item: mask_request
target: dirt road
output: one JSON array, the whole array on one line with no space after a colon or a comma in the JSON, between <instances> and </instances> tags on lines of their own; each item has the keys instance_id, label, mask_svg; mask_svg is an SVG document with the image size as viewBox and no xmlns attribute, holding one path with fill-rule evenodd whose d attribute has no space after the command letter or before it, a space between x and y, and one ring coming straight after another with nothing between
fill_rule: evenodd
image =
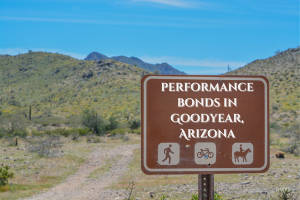
<instances>
[{"instance_id":1,"label":"dirt road","mask_svg":"<svg viewBox=\"0 0 300 200\"><path fill-rule=\"evenodd\" d=\"M140 147L140 143L135 145L127 145L119 146L113 149L109 149L105 147L99 148L90 154L90 157L88 162L82 165L76 173L68 178L65 182L52 188L48 191L44 193L39 194L29 198L23 200L43 200L48 199L55 200L53 199L62 200L69 200L102 199L106 200L115 199L125 199L125 191L120 190L120 191L115 190L103 189L103 188L108 186L119 178L120 176L126 169L132 160L133 156L133 150ZM103 159L112 157L117 155L121 155L121 158L114 163L110 170L97 179L93 179L87 178L92 172L103 165Z\"/></svg>"}]
</instances>

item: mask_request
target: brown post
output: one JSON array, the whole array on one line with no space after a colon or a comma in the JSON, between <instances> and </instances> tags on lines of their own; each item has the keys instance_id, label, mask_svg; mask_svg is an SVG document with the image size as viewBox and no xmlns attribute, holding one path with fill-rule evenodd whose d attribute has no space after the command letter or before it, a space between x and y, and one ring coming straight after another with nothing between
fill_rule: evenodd
<instances>
[{"instance_id":1,"label":"brown post","mask_svg":"<svg viewBox=\"0 0 300 200\"><path fill-rule=\"evenodd\" d=\"M199 174L198 177L198 200L214 200L214 174Z\"/></svg>"},{"instance_id":2,"label":"brown post","mask_svg":"<svg viewBox=\"0 0 300 200\"><path fill-rule=\"evenodd\" d=\"M15 146L19 145L18 144L17 137L16 140Z\"/></svg>"}]
</instances>

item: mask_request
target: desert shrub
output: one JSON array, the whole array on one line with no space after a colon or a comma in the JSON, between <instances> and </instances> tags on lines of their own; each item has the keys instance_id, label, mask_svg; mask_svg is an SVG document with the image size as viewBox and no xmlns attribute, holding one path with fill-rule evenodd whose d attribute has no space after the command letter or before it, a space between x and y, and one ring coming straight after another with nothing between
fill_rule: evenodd
<instances>
[{"instance_id":1,"label":"desert shrub","mask_svg":"<svg viewBox=\"0 0 300 200\"><path fill-rule=\"evenodd\" d=\"M51 135L54 136L60 136L69 137L72 132L73 132L72 130L62 129L56 129L54 130L48 130L44 131L45 134L51 136Z\"/></svg>"},{"instance_id":2,"label":"desert shrub","mask_svg":"<svg viewBox=\"0 0 300 200\"><path fill-rule=\"evenodd\" d=\"M72 132L69 137L70 137L71 140L75 140L75 141L79 139L80 136L79 133L75 132Z\"/></svg>"},{"instance_id":3,"label":"desert shrub","mask_svg":"<svg viewBox=\"0 0 300 200\"><path fill-rule=\"evenodd\" d=\"M40 131L32 130L31 133L32 136L37 137L41 137L45 135L45 133Z\"/></svg>"},{"instance_id":4,"label":"desert shrub","mask_svg":"<svg viewBox=\"0 0 300 200\"><path fill-rule=\"evenodd\" d=\"M140 134L141 134L141 127L137 128L139 129L135 129L134 128L133 133Z\"/></svg>"},{"instance_id":5,"label":"desert shrub","mask_svg":"<svg viewBox=\"0 0 300 200\"><path fill-rule=\"evenodd\" d=\"M90 134L90 132L88 128L79 128L75 130L79 133L80 136L85 136Z\"/></svg>"},{"instance_id":6,"label":"desert shrub","mask_svg":"<svg viewBox=\"0 0 300 200\"><path fill-rule=\"evenodd\" d=\"M93 142L95 143L99 143L103 141L102 140L100 137L97 136L93 138Z\"/></svg>"},{"instance_id":7,"label":"desert shrub","mask_svg":"<svg viewBox=\"0 0 300 200\"><path fill-rule=\"evenodd\" d=\"M0 168L0 186L6 186L4 185L8 184L8 180L9 178L13 178L14 177L14 173L10 172L9 173L9 168L6 164L6 166L3 167L5 168Z\"/></svg>"},{"instance_id":8,"label":"desert shrub","mask_svg":"<svg viewBox=\"0 0 300 200\"><path fill-rule=\"evenodd\" d=\"M277 197L278 195L279 199L284 200L293 199L294 194L292 193L292 189L286 188L281 188L283 189L279 189L278 192Z\"/></svg>"},{"instance_id":9,"label":"desert shrub","mask_svg":"<svg viewBox=\"0 0 300 200\"><path fill-rule=\"evenodd\" d=\"M108 128L106 129L111 131L117 129L119 124L118 123L116 120L116 116L115 118L112 114L109 118L109 123L106 127Z\"/></svg>"},{"instance_id":10,"label":"desert shrub","mask_svg":"<svg viewBox=\"0 0 300 200\"><path fill-rule=\"evenodd\" d=\"M60 136L58 135L48 135L45 137L35 137L28 140L29 144L28 151L31 152L36 152L41 157L47 157L51 158L55 157L59 157L63 156L63 153L56 148L62 148L62 143L60 140Z\"/></svg>"},{"instance_id":11,"label":"desert shrub","mask_svg":"<svg viewBox=\"0 0 300 200\"><path fill-rule=\"evenodd\" d=\"M100 115L93 109L85 109L82 114L81 119L82 125L87 128L95 134L99 135L103 133L104 133L105 125L101 115Z\"/></svg>"},{"instance_id":12,"label":"desert shrub","mask_svg":"<svg viewBox=\"0 0 300 200\"><path fill-rule=\"evenodd\" d=\"M122 128L116 128L118 129L114 129L114 130L110 132L111 136L111 139L123 139L125 134L126 134L127 130Z\"/></svg>"},{"instance_id":13,"label":"desert shrub","mask_svg":"<svg viewBox=\"0 0 300 200\"><path fill-rule=\"evenodd\" d=\"M27 119L20 113L16 113L14 114L3 116L0 119L0 130L2 133L7 135L13 137L17 136L24 137L27 135L26 126Z\"/></svg>"},{"instance_id":14,"label":"desert shrub","mask_svg":"<svg viewBox=\"0 0 300 200\"><path fill-rule=\"evenodd\" d=\"M123 138L124 143L125 142L130 140L130 137L128 135L124 135Z\"/></svg>"},{"instance_id":15,"label":"desert shrub","mask_svg":"<svg viewBox=\"0 0 300 200\"><path fill-rule=\"evenodd\" d=\"M275 122L271 122L270 124L270 128L273 129L278 129L281 127Z\"/></svg>"},{"instance_id":16,"label":"desert shrub","mask_svg":"<svg viewBox=\"0 0 300 200\"><path fill-rule=\"evenodd\" d=\"M22 104L18 101L14 99L10 99L6 102L11 106L13 106L20 107L21 105Z\"/></svg>"},{"instance_id":17,"label":"desert shrub","mask_svg":"<svg viewBox=\"0 0 300 200\"><path fill-rule=\"evenodd\" d=\"M270 145L275 145L279 143L279 139L274 136L275 135L270 135Z\"/></svg>"},{"instance_id":18,"label":"desert shrub","mask_svg":"<svg viewBox=\"0 0 300 200\"><path fill-rule=\"evenodd\" d=\"M285 152L286 153L297 155L300 155L299 152L299 146L297 144L293 144L293 145L288 146L281 149L281 151Z\"/></svg>"},{"instance_id":19,"label":"desert shrub","mask_svg":"<svg viewBox=\"0 0 300 200\"><path fill-rule=\"evenodd\" d=\"M129 126L130 129L133 130L138 128L142 125L141 124L140 120L133 120L128 122Z\"/></svg>"},{"instance_id":20,"label":"desert shrub","mask_svg":"<svg viewBox=\"0 0 300 200\"><path fill-rule=\"evenodd\" d=\"M112 130L110 133L112 136L117 135L124 135L126 133L126 129L121 128L117 128L117 129Z\"/></svg>"}]
</instances>

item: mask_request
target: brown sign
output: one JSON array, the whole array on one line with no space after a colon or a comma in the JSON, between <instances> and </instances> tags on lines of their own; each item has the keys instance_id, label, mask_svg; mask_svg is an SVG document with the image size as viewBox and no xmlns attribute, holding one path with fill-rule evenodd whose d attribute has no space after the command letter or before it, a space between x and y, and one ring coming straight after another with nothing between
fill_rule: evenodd
<instances>
[{"instance_id":1,"label":"brown sign","mask_svg":"<svg viewBox=\"0 0 300 200\"><path fill-rule=\"evenodd\" d=\"M148 75L141 78L141 100L142 134L141 164L143 172L147 174L201 174L224 173L259 173L267 171L269 167L269 98L268 79L263 76L198 76L188 75L184 76L178 75Z\"/></svg>"}]
</instances>

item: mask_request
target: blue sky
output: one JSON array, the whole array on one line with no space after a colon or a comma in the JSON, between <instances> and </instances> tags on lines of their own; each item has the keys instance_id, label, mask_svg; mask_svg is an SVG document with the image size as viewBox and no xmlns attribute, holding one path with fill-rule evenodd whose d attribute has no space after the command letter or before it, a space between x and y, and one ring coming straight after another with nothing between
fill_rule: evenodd
<instances>
[{"instance_id":1,"label":"blue sky","mask_svg":"<svg viewBox=\"0 0 300 200\"><path fill-rule=\"evenodd\" d=\"M15 55L19 53L25 53L29 50L38 51L56 52L72 56L79 59L83 59L91 52L95 51L110 56L123 55L137 57L152 64L166 62L176 68L189 74L220 74L226 72L228 64L233 69L240 68L256 59L267 58L274 55L277 50L281 51L299 46L299 0L222 0L208 1L178 0L0 0L0 54L8 54Z\"/></svg>"}]
</instances>

